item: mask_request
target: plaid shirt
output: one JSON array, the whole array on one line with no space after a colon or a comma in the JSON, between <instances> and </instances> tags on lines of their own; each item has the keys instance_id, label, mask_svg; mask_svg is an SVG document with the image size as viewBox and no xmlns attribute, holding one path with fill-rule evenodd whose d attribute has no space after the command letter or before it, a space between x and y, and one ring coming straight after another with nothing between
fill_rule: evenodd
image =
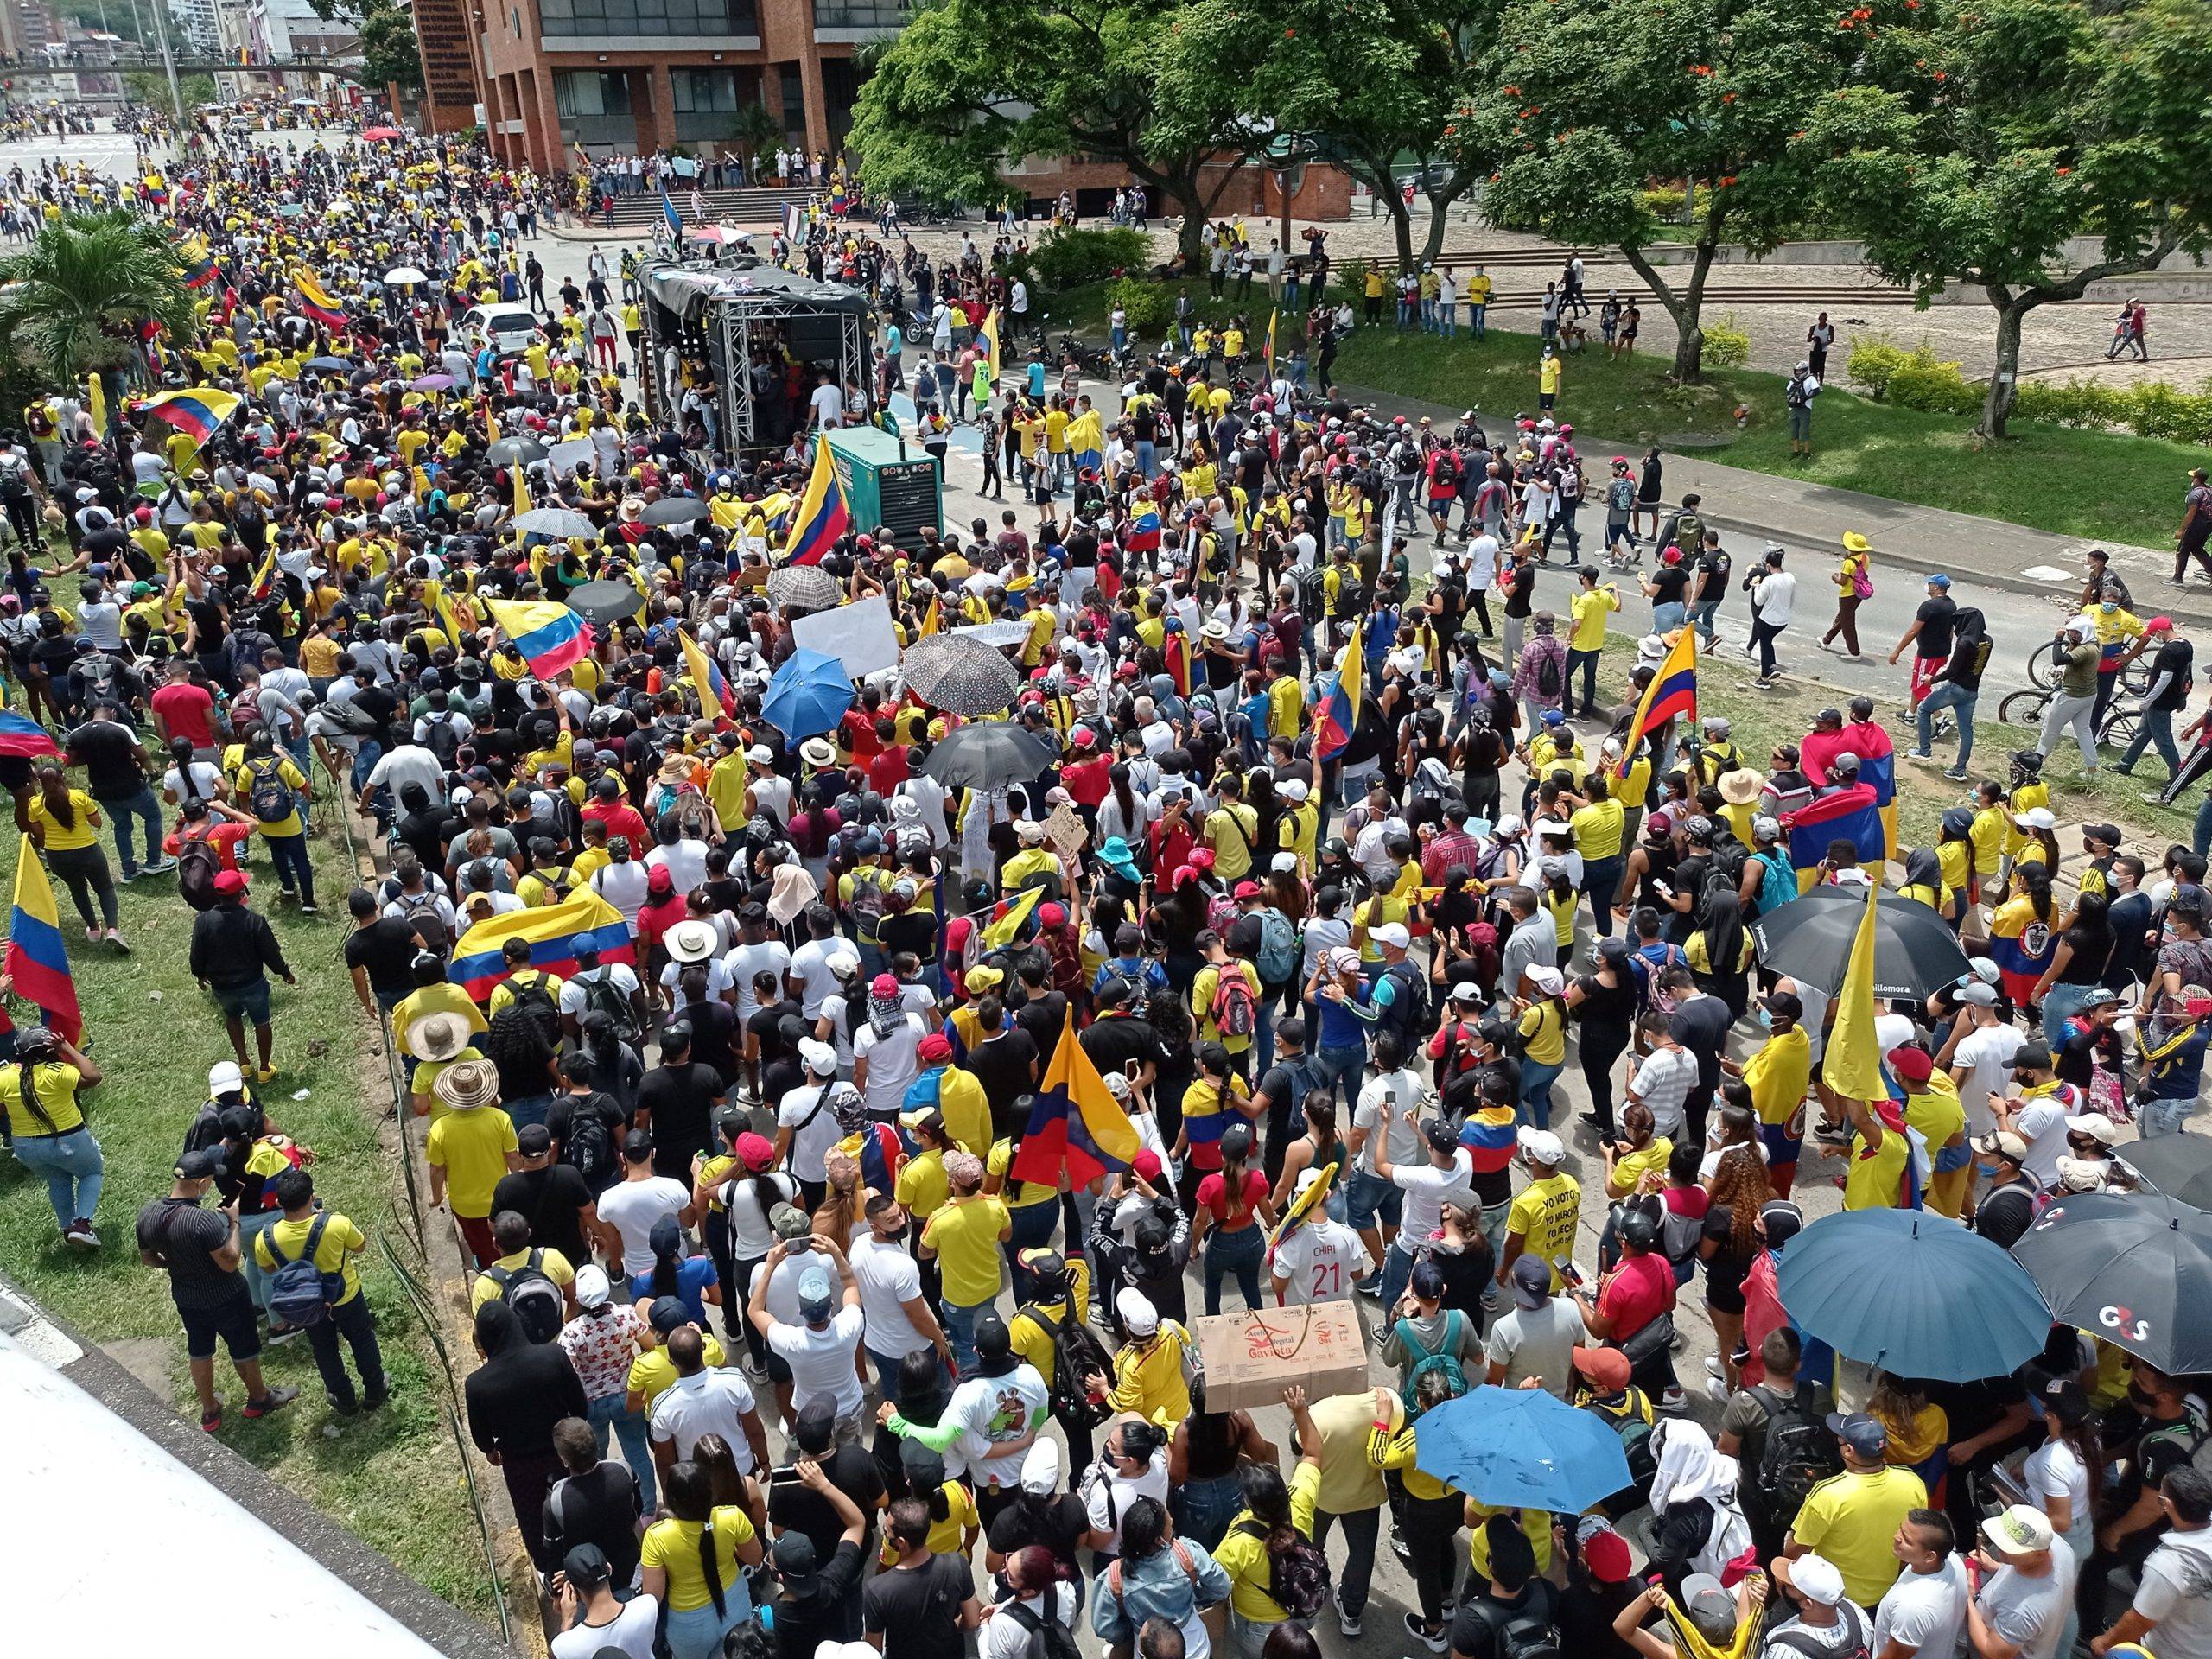
<instances>
[{"instance_id":1,"label":"plaid shirt","mask_svg":"<svg viewBox=\"0 0 2212 1659\"><path fill-rule=\"evenodd\" d=\"M1461 865L1471 872L1477 868L1484 844L1475 837L1459 830L1448 830L1434 837L1422 854L1421 863L1423 883L1427 886L1440 886L1446 871L1453 865Z\"/></svg>"}]
</instances>

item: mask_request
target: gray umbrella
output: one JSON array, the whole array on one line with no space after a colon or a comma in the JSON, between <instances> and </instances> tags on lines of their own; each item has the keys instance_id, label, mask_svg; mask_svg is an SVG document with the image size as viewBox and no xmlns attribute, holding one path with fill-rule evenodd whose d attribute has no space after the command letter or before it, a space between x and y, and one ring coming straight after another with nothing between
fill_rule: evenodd
<instances>
[{"instance_id":1,"label":"gray umbrella","mask_svg":"<svg viewBox=\"0 0 2212 1659\"><path fill-rule=\"evenodd\" d=\"M643 509L641 518L645 524L657 527L687 524L707 516L709 510L706 503L696 498L670 497L651 503Z\"/></svg>"},{"instance_id":2,"label":"gray umbrella","mask_svg":"<svg viewBox=\"0 0 2212 1659\"><path fill-rule=\"evenodd\" d=\"M933 748L924 767L925 774L948 786L988 791L1015 783L1032 784L1054 763L1059 754L1057 741L1051 734L1033 732L1006 722L982 722L957 728Z\"/></svg>"},{"instance_id":3,"label":"gray umbrella","mask_svg":"<svg viewBox=\"0 0 2212 1659\"><path fill-rule=\"evenodd\" d=\"M1013 665L1001 652L974 639L956 633L939 633L916 640L903 654L900 671L906 688L931 706L961 716L977 717L1000 712L1010 706L1019 689L1019 677Z\"/></svg>"},{"instance_id":4,"label":"gray umbrella","mask_svg":"<svg viewBox=\"0 0 2212 1659\"><path fill-rule=\"evenodd\" d=\"M526 466L546 461L549 452L544 445L528 436L519 435L499 439L488 447L486 454L492 464L502 466L512 465L518 461Z\"/></svg>"},{"instance_id":5,"label":"gray umbrella","mask_svg":"<svg viewBox=\"0 0 2212 1659\"><path fill-rule=\"evenodd\" d=\"M598 535L597 528L589 518L578 512L561 508L536 508L516 516L512 521L515 526L527 533L564 538L574 537L588 538Z\"/></svg>"},{"instance_id":6,"label":"gray umbrella","mask_svg":"<svg viewBox=\"0 0 2212 1659\"><path fill-rule=\"evenodd\" d=\"M591 622L605 625L622 621L636 615L645 606L645 596L628 581L618 578L606 578L585 583L569 592L567 601L570 608Z\"/></svg>"},{"instance_id":7,"label":"gray umbrella","mask_svg":"<svg viewBox=\"0 0 2212 1659\"><path fill-rule=\"evenodd\" d=\"M844 594L834 575L817 566L785 566L772 571L766 580L767 596L775 603L795 609L822 610L835 608L843 602Z\"/></svg>"}]
</instances>

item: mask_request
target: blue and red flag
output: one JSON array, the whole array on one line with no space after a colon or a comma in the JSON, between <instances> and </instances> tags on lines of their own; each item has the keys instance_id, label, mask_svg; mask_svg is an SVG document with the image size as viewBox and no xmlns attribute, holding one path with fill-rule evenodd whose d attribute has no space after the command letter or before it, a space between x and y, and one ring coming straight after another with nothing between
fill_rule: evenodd
<instances>
[{"instance_id":1,"label":"blue and red flag","mask_svg":"<svg viewBox=\"0 0 2212 1659\"><path fill-rule=\"evenodd\" d=\"M1162 520L1156 508L1147 505L1132 520L1127 539L1127 549L1131 551L1155 551L1162 543Z\"/></svg>"},{"instance_id":2,"label":"blue and red flag","mask_svg":"<svg viewBox=\"0 0 2212 1659\"><path fill-rule=\"evenodd\" d=\"M463 987L474 1001L483 1002L512 970L505 960L504 947L510 938L521 938L531 945L530 967L566 978L574 974L580 954L596 950L600 963L635 964L635 951L630 931L619 911L597 893L585 889L557 905L527 908L499 915L470 927L456 943L448 977Z\"/></svg>"},{"instance_id":3,"label":"blue and red flag","mask_svg":"<svg viewBox=\"0 0 2212 1659\"><path fill-rule=\"evenodd\" d=\"M1336 673L1320 677L1313 718L1315 760L1325 763L1336 758L1348 747L1358 721L1365 671L1362 637L1364 623L1363 618L1339 658Z\"/></svg>"},{"instance_id":4,"label":"blue and red flag","mask_svg":"<svg viewBox=\"0 0 2212 1659\"><path fill-rule=\"evenodd\" d=\"M205 387L193 390L171 392L148 400L139 407L141 416L162 420L203 446L243 401L238 394Z\"/></svg>"},{"instance_id":5,"label":"blue and red flag","mask_svg":"<svg viewBox=\"0 0 2212 1659\"><path fill-rule=\"evenodd\" d=\"M1898 844L1897 832L1896 779L1894 746L1888 732L1873 721L1847 724L1841 730L1849 751L1859 757L1859 780L1873 787L1883 820L1885 842L1885 856L1894 856Z\"/></svg>"},{"instance_id":6,"label":"blue and red flag","mask_svg":"<svg viewBox=\"0 0 2212 1659\"><path fill-rule=\"evenodd\" d=\"M183 285L188 289L198 289L216 280L220 275L219 268L211 255L202 251L187 265Z\"/></svg>"},{"instance_id":7,"label":"blue and red flag","mask_svg":"<svg viewBox=\"0 0 2212 1659\"><path fill-rule=\"evenodd\" d=\"M1651 734L1663 728L1669 721L1680 717L1694 721L1697 718L1696 630L1688 626L1681 628L1643 694L1622 747L1622 756L1615 769L1617 776L1624 778Z\"/></svg>"},{"instance_id":8,"label":"blue and red flag","mask_svg":"<svg viewBox=\"0 0 2212 1659\"><path fill-rule=\"evenodd\" d=\"M792 565L817 564L849 526L849 514L826 435L817 435L813 468L791 521L792 528L784 552L783 563Z\"/></svg>"},{"instance_id":9,"label":"blue and red flag","mask_svg":"<svg viewBox=\"0 0 2212 1659\"><path fill-rule=\"evenodd\" d=\"M45 1022L72 1045L82 1040L82 1018L67 955L53 890L32 838L26 833L21 841L10 934L2 967L11 980L15 993L38 1006Z\"/></svg>"},{"instance_id":10,"label":"blue and red flag","mask_svg":"<svg viewBox=\"0 0 2212 1659\"><path fill-rule=\"evenodd\" d=\"M1808 885L1805 878L1826 858L1830 842L1840 839L1851 841L1861 861L1878 862L1886 856L1886 839L1874 788L1862 779L1859 783L1820 798L1785 819L1791 862L1799 874L1801 887Z\"/></svg>"},{"instance_id":11,"label":"blue and red flag","mask_svg":"<svg viewBox=\"0 0 2212 1659\"><path fill-rule=\"evenodd\" d=\"M1507 1167L1515 1154L1517 1144L1517 1125L1512 1107L1501 1106L1481 1106L1464 1121L1459 1132L1459 1145L1470 1151L1475 1173L1494 1173Z\"/></svg>"},{"instance_id":12,"label":"blue and red flag","mask_svg":"<svg viewBox=\"0 0 2212 1659\"><path fill-rule=\"evenodd\" d=\"M1187 697L1192 690L1192 667L1188 638L1179 628L1172 628L1166 633L1163 643L1163 658L1166 669L1174 683L1179 695Z\"/></svg>"},{"instance_id":13,"label":"blue and red flag","mask_svg":"<svg viewBox=\"0 0 2212 1659\"><path fill-rule=\"evenodd\" d=\"M590 654L591 635L579 615L565 605L550 601L505 601L486 598L484 601L493 620L525 658L534 676L547 679Z\"/></svg>"},{"instance_id":14,"label":"blue and red flag","mask_svg":"<svg viewBox=\"0 0 2212 1659\"><path fill-rule=\"evenodd\" d=\"M0 711L0 755L25 759L36 759L60 754L59 745L50 734L38 723L19 715Z\"/></svg>"},{"instance_id":15,"label":"blue and red flag","mask_svg":"<svg viewBox=\"0 0 2212 1659\"><path fill-rule=\"evenodd\" d=\"M1071 1006L1065 1013L1063 1031L1043 1084L1035 1095L1026 1129L1018 1142L1008 1171L1016 1179L1057 1185L1065 1172L1071 1186L1077 1189L1108 1173L1128 1169L1141 1145L1141 1137L1077 1038ZM1216 1123L1226 1122L1226 1113L1215 1113ZM1198 1120L1185 1118L1185 1128L1193 1128Z\"/></svg>"}]
</instances>

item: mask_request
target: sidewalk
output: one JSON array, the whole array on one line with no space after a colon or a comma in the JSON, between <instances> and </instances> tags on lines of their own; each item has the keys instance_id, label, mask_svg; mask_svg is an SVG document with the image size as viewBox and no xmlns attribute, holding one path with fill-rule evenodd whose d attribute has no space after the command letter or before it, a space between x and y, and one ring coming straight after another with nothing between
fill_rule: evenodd
<instances>
[{"instance_id":1,"label":"sidewalk","mask_svg":"<svg viewBox=\"0 0 2212 1659\"><path fill-rule=\"evenodd\" d=\"M2139 614L2161 613L2212 626L2212 584L2177 589L2171 582L2173 552L2072 539L2028 527L1738 467L1663 448L1666 504L1677 506L1686 493L1699 493L1704 520L1725 530L1772 540L1839 550L1844 532L1857 530L1872 543L1876 561L1916 570L1969 575L1982 585L2069 601L2078 593L2091 545L2106 545L2113 570L2127 582ZM1448 430L1461 410L1345 385L1346 397L1388 415L1426 416ZM1623 453L1639 458L1643 448L1592 435L1579 443L1587 470L1592 458Z\"/></svg>"}]
</instances>

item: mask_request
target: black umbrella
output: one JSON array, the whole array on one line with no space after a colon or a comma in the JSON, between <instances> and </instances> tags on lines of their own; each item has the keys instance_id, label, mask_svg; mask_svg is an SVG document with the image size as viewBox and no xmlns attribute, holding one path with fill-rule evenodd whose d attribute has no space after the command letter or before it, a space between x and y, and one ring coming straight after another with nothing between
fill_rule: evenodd
<instances>
[{"instance_id":1,"label":"black umbrella","mask_svg":"<svg viewBox=\"0 0 2212 1659\"><path fill-rule=\"evenodd\" d=\"M2212 1210L2212 1136L2183 1133L2156 1136L2128 1143L2115 1151L2116 1159L2136 1174L2141 1186L2200 1210Z\"/></svg>"},{"instance_id":2,"label":"black umbrella","mask_svg":"<svg viewBox=\"0 0 2212 1659\"><path fill-rule=\"evenodd\" d=\"M512 465L518 461L526 466L546 461L549 453L545 446L535 439L523 435L499 438L487 447L486 456L493 464L501 466Z\"/></svg>"},{"instance_id":3,"label":"black umbrella","mask_svg":"<svg viewBox=\"0 0 2212 1659\"><path fill-rule=\"evenodd\" d=\"M2060 1194L2012 1248L2014 1255L2041 1289L2055 1319L2116 1344L2169 1375L2190 1375L2212 1368L2212 1217L2166 1194Z\"/></svg>"},{"instance_id":4,"label":"black umbrella","mask_svg":"<svg viewBox=\"0 0 2212 1659\"><path fill-rule=\"evenodd\" d=\"M924 636L907 646L901 661L901 675L906 689L929 706L971 719L1000 712L1010 707L1020 689L1020 676L1004 654L974 637L955 632ZM772 593L776 575L771 574Z\"/></svg>"},{"instance_id":5,"label":"black umbrella","mask_svg":"<svg viewBox=\"0 0 2212 1659\"><path fill-rule=\"evenodd\" d=\"M658 527L687 524L708 515L709 509L705 502L696 498L671 497L652 502L645 507L641 515L642 521L648 525Z\"/></svg>"},{"instance_id":6,"label":"black umbrella","mask_svg":"<svg viewBox=\"0 0 2212 1659\"><path fill-rule=\"evenodd\" d=\"M612 578L588 582L570 591L566 602L571 609L594 624L611 625L635 616L645 606L645 596L629 581Z\"/></svg>"},{"instance_id":7,"label":"black umbrella","mask_svg":"<svg viewBox=\"0 0 2212 1659\"><path fill-rule=\"evenodd\" d=\"M987 791L1019 782L1030 783L1042 775L1058 756L1057 741L1048 734L1033 733L1007 722L979 722L955 728L933 749L924 768L925 774L946 785Z\"/></svg>"},{"instance_id":8,"label":"black umbrella","mask_svg":"<svg viewBox=\"0 0 2212 1659\"><path fill-rule=\"evenodd\" d=\"M351 374L358 365L348 360L329 356L320 356L308 360L304 366L305 371L319 374Z\"/></svg>"},{"instance_id":9,"label":"black umbrella","mask_svg":"<svg viewBox=\"0 0 2212 1659\"><path fill-rule=\"evenodd\" d=\"M1833 993L1839 989L1866 909L1863 891L1857 887L1818 887L1751 924L1761 967ZM1917 901L1885 892L1876 899L1875 996L1922 1000L1969 970L1967 959L1955 937L1935 909Z\"/></svg>"}]
</instances>

